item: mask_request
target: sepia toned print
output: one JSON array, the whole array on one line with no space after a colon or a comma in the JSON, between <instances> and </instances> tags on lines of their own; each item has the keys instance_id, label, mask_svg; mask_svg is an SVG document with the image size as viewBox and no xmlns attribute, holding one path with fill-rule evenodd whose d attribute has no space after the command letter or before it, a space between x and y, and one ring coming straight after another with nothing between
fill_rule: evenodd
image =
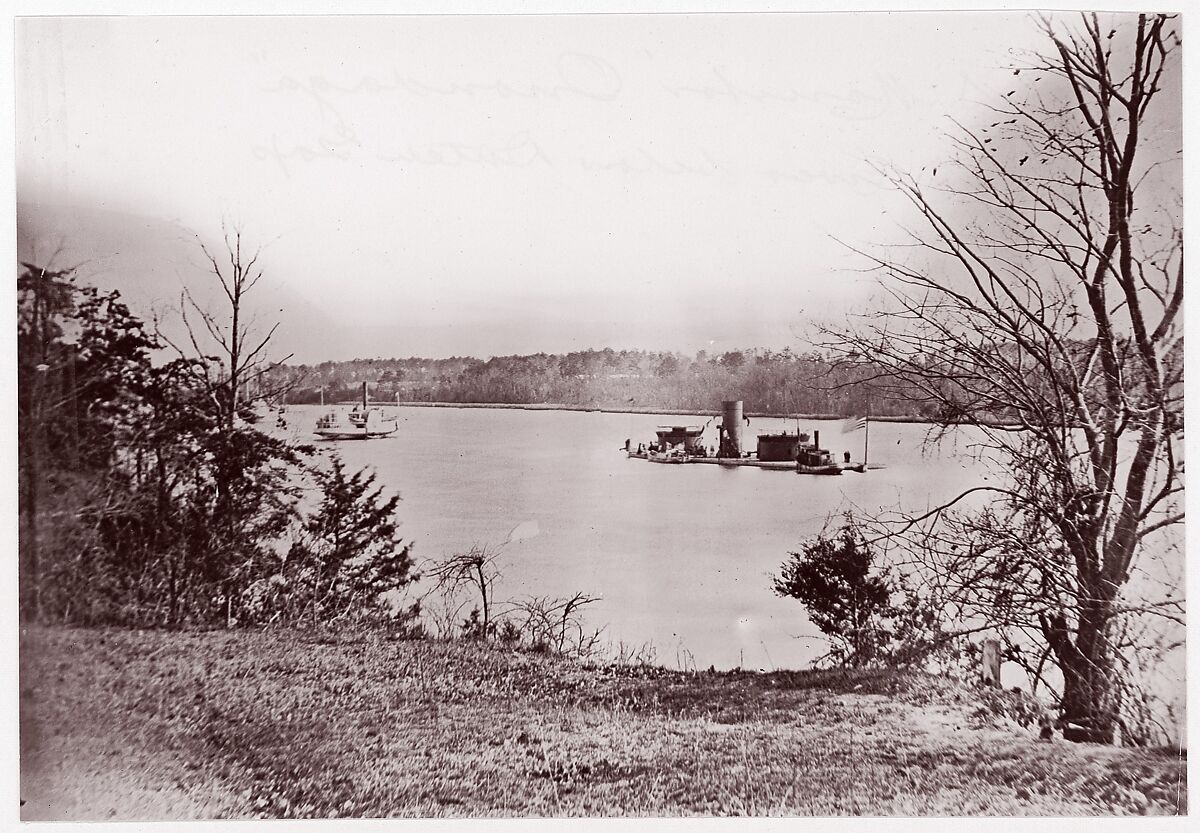
<instances>
[{"instance_id":1,"label":"sepia toned print","mask_svg":"<svg viewBox=\"0 0 1200 833\"><path fill-rule=\"evenodd\" d=\"M16 19L17 394L20 639L20 818L27 821L552 816L1089 816L1186 814L1181 17L1168 13L1034 12L23 18Z\"/></svg>"}]
</instances>

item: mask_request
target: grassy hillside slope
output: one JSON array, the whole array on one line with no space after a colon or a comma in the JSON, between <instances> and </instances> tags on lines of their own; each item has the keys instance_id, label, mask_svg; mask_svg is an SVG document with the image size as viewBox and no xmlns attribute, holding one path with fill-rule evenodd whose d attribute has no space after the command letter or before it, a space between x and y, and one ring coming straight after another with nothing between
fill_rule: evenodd
<instances>
[{"instance_id":1,"label":"grassy hillside slope","mask_svg":"<svg viewBox=\"0 0 1200 833\"><path fill-rule=\"evenodd\" d=\"M1185 762L1168 754L1036 740L1036 734L1003 716L1013 700L920 675L777 672L686 673L641 666L594 667L481 645L394 640L376 632L332 634L294 631L190 633L33 629L21 634L22 818L29 819L107 819L394 816L990 814L1003 815L1186 813Z\"/></svg>"}]
</instances>

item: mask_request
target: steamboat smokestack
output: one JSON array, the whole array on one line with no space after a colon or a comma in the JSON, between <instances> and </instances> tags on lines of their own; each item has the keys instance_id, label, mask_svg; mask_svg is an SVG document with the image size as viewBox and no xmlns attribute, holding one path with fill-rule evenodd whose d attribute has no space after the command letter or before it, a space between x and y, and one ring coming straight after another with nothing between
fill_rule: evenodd
<instances>
[{"instance_id":1,"label":"steamboat smokestack","mask_svg":"<svg viewBox=\"0 0 1200 833\"><path fill-rule=\"evenodd\" d=\"M718 456L725 458L740 458L742 454L742 437L741 433L743 421L743 404L741 400L735 400L722 402L722 425L720 449Z\"/></svg>"},{"instance_id":2,"label":"steamboat smokestack","mask_svg":"<svg viewBox=\"0 0 1200 833\"><path fill-rule=\"evenodd\" d=\"M362 406L364 410L368 407L368 384L365 380L362 384Z\"/></svg>"}]
</instances>

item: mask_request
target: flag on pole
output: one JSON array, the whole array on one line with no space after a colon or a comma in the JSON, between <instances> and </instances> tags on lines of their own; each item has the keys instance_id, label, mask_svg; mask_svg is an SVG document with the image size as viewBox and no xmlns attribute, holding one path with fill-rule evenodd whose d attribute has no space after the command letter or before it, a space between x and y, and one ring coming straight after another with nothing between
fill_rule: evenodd
<instances>
[{"instance_id":1,"label":"flag on pole","mask_svg":"<svg viewBox=\"0 0 1200 833\"><path fill-rule=\"evenodd\" d=\"M842 426L842 433L850 433L854 431L866 428L867 424L867 417L851 417L844 422Z\"/></svg>"}]
</instances>

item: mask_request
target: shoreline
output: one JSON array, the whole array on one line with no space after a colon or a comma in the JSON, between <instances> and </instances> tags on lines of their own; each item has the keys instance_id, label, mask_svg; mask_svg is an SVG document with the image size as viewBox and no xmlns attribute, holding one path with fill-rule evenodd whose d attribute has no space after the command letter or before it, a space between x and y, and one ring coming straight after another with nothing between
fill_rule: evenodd
<instances>
[{"instance_id":1,"label":"shoreline","mask_svg":"<svg viewBox=\"0 0 1200 833\"><path fill-rule=\"evenodd\" d=\"M566 411L617 414L712 417L722 415L720 410L596 407L555 403L479 403L469 402L395 401L372 400L368 404L372 406L477 409L496 409L538 411ZM839 414L818 413L784 414L746 411L744 415L749 418L795 419L825 421L836 421L854 418ZM869 421L911 424L935 424L926 418L913 416L871 416ZM328 406L357 404L357 400L348 400L344 402L328 403ZM315 406L319 403L295 403Z\"/></svg>"}]
</instances>

